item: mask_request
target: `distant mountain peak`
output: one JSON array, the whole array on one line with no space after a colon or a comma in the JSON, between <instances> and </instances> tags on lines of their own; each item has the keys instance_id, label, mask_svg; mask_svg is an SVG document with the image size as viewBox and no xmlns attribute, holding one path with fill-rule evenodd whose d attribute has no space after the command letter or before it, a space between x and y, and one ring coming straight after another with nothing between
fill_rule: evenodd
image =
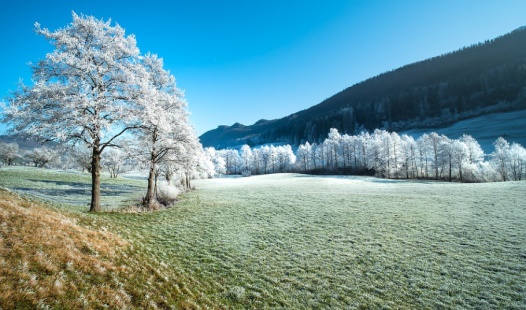
<instances>
[{"instance_id":1,"label":"distant mountain peak","mask_svg":"<svg viewBox=\"0 0 526 310\"><path fill-rule=\"evenodd\" d=\"M269 122L269 120L265 119L261 119L259 120L255 123L254 124L254 125L258 125Z\"/></svg>"}]
</instances>

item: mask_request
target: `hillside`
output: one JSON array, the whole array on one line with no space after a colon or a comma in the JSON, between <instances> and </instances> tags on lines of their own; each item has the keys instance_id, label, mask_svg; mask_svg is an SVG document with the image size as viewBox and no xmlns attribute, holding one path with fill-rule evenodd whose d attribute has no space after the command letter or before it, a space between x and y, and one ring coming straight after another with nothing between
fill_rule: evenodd
<instances>
[{"instance_id":1,"label":"hillside","mask_svg":"<svg viewBox=\"0 0 526 310\"><path fill-rule=\"evenodd\" d=\"M41 147L43 145L35 141L29 140L28 140L16 135L0 135L0 142L5 143L13 143L13 142L18 144L20 149L25 150L29 150L33 149L37 147ZM56 143L51 143L52 146L56 145Z\"/></svg>"},{"instance_id":2,"label":"hillside","mask_svg":"<svg viewBox=\"0 0 526 310\"><path fill-rule=\"evenodd\" d=\"M484 115L460 121L446 127L431 129L414 129L400 132L400 134L407 134L417 138L424 134L432 131L445 135L450 138L455 139L460 137L464 134L468 134L477 140L486 154L489 154L495 150L493 144L500 135L510 143L517 143L526 147L526 130L524 124L526 117L526 110L517 111L502 113L496 113Z\"/></svg>"},{"instance_id":3,"label":"hillside","mask_svg":"<svg viewBox=\"0 0 526 310\"><path fill-rule=\"evenodd\" d=\"M107 306L121 308L131 304L131 298L119 286L118 278L122 278L131 270L122 263L123 259L122 254L128 246L127 242L114 234L104 231L94 231L78 225L76 219L51 210L41 203L22 198L16 195L0 189L0 257L0 308L37 308L46 306L70 308L81 308L86 304L96 307Z\"/></svg>"},{"instance_id":4,"label":"hillside","mask_svg":"<svg viewBox=\"0 0 526 310\"><path fill-rule=\"evenodd\" d=\"M352 86L309 108L277 120L261 120L250 126L237 123L232 126L220 126L216 129L204 133L200 138L203 145L219 148L244 144L252 145L273 142L283 142L297 145L305 141L316 142L325 138L330 128L334 127L343 133L354 134L364 130L372 130L379 128L396 131L425 128L439 128L448 126L458 121L486 114L526 109L526 29L522 27L506 35L461 49L454 52L404 66L398 69L384 73Z\"/></svg>"}]
</instances>

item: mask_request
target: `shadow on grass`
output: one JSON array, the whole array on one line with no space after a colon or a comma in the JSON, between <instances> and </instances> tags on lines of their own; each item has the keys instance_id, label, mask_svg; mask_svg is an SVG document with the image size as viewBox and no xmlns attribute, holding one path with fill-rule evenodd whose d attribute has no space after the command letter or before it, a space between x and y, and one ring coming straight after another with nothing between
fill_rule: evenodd
<instances>
[{"instance_id":1,"label":"shadow on grass","mask_svg":"<svg viewBox=\"0 0 526 310\"><path fill-rule=\"evenodd\" d=\"M56 197L85 196L89 197L91 194L91 183L71 182L47 180L29 179L30 181L50 184L51 187L56 186L60 188L43 188L21 187L13 187L12 189L16 191L34 193L40 196ZM128 185L104 184L101 184L101 197L110 197L125 196L137 192L142 188L138 186Z\"/></svg>"}]
</instances>

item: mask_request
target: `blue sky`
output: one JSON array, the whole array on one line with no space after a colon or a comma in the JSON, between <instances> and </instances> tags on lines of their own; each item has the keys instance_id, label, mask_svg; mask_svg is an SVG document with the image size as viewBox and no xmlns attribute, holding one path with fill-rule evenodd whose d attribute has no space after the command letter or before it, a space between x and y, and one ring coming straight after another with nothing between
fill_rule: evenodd
<instances>
[{"instance_id":1,"label":"blue sky","mask_svg":"<svg viewBox=\"0 0 526 310\"><path fill-rule=\"evenodd\" d=\"M276 1L272 0L260 1L105 1L55 0L4 1L0 10L0 62L0 100L16 89L19 78L30 84L31 74L28 62L36 62L53 49L48 42L34 33L34 22L53 30L70 24L72 11L106 20L110 18L125 28L128 34L135 33L141 53L152 52L164 58L165 66L176 77L179 87L185 90L192 122L198 134L222 125L230 125L237 121L248 125L258 120L279 118L309 107L358 82L392 69L502 35L526 24L526 1L503 0L383 1Z\"/></svg>"}]
</instances>

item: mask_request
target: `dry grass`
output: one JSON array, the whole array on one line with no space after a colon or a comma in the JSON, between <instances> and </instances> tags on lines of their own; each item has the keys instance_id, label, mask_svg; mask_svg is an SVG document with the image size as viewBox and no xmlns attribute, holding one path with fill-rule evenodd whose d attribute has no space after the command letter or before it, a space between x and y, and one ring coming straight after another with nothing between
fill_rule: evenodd
<instances>
[{"instance_id":1,"label":"dry grass","mask_svg":"<svg viewBox=\"0 0 526 310\"><path fill-rule=\"evenodd\" d=\"M97 225L97 219L77 214L68 214L51 210L47 205L20 197L4 190L0 189L0 309L23 309L46 308L80 309L109 308L113 309L134 308L192 308L194 301L177 292L178 285L168 266L160 263L118 236Z\"/></svg>"},{"instance_id":2,"label":"dry grass","mask_svg":"<svg viewBox=\"0 0 526 310\"><path fill-rule=\"evenodd\" d=\"M0 196L0 302L1 308L35 307L45 305L59 306L53 301L60 301L60 306L67 308L81 308L87 305L98 307L106 305L111 307L120 308L130 303L130 296L113 281L114 273L126 273L126 267L118 264L118 253L127 248L127 243L119 237L107 231L93 231L78 225L74 219L41 206L38 203L17 197L1 189Z\"/></svg>"}]
</instances>

